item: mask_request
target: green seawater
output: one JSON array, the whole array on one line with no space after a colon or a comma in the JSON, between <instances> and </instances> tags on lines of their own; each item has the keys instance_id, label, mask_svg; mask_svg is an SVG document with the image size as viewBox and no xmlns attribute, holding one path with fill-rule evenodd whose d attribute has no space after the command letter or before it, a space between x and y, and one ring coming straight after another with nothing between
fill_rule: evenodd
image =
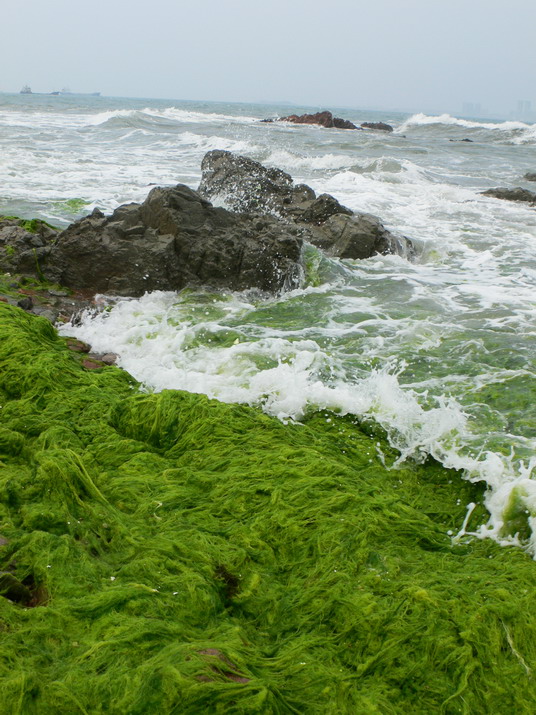
<instances>
[{"instance_id":1,"label":"green seawater","mask_svg":"<svg viewBox=\"0 0 536 715\"><path fill-rule=\"evenodd\" d=\"M352 418L316 410L301 424L285 424L252 408L222 403L174 389L148 395L127 373L112 367L87 372L48 322L0 302L0 534L9 542L0 548L0 568L30 589L31 601L23 603L0 596L0 713L28 715L47 713L390 713L533 713L536 693L535 563L522 549L501 547L492 541L456 537L469 503L475 504L468 527L486 520L482 488L431 460L391 468L398 455L376 431ZM511 519L524 519L513 502Z\"/></svg>"}]
</instances>

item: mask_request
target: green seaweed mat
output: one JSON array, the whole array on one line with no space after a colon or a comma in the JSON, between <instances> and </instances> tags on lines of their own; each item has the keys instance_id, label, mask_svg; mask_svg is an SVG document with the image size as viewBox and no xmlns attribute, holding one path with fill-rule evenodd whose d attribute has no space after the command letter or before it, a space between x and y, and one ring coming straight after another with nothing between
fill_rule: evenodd
<instances>
[{"instance_id":1,"label":"green seaweed mat","mask_svg":"<svg viewBox=\"0 0 536 715\"><path fill-rule=\"evenodd\" d=\"M386 470L379 456L378 438L368 436L349 420L316 413L303 425L284 425L251 408L220 403L177 390L145 395L129 376L115 367L86 372L46 321L0 303L0 534L9 542L0 548L0 571L9 572L29 589L33 599L25 604L0 596L0 713L160 713L534 713L536 706L535 562L519 548L501 548L489 540L453 545L447 531L459 530L468 501L482 502L480 489L434 463ZM391 461L396 456L381 442L384 457ZM486 518L480 505L472 518Z\"/></svg>"}]
</instances>

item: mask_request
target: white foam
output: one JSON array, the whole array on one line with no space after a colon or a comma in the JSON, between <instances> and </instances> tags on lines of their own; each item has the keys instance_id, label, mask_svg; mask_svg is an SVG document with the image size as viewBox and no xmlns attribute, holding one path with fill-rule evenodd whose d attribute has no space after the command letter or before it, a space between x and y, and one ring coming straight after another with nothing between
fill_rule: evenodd
<instances>
[{"instance_id":1,"label":"white foam","mask_svg":"<svg viewBox=\"0 0 536 715\"><path fill-rule=\"evenodd\" d=\"M523 130L528 129L533 130L536 125L530 125L520 121L486 122L481 122L454 117L448 114L436 115L427 115L422 113L418 113L406 120L401 126L396 129L397 133L402 133L413 126L440 125L460 126L464 128L487 129L497 131L502 131Z\"/></svg>"},{"instance_id":2,"label":"white foam","mask_svg":"<svg viewBox=\"0 0 536 715\"><path fill-rule=\"evenodd\" d=\"M446 466L464 471L471 480L486 482L490 491L486 502L490 513L489 523L474 534L495 538L504 543L514 543L516 536L503 534L504 513L513 490L522 485L524 490L521 496L536 516L536 482L525 488L534 464L519 475L519 463L513 457L481 449L464 409L454 398L440 394L432 399L427 393L435 380L414 387L400 385L399 374L404 367L396 359L384 360L384 367L369 370L365 376L351 375L336 353L325 351L316 339L301 337L298 330L270 331L247 320L255 308L244 294L214 298L215 307L221 312L219 319L203 318L203 311L190 315L190 298L184 302L174 293L155 292L136 300L119 301L112 311L86 317L81 324L60 326L61 333L75 336L90 343L97 352L118 352L120 365L152 390L179 389L203 393L223 401L256 405L282 421L299 420L311 409L325 409L375 420L384 427L392 444L401 452L401 460L411 457L420 461L431 455ZM428 350L439 345L442 328L407 319L390 326L389 330L401 344ZM389 354L390 338L379 318L359 324L358 330L363 336L360 349L363 355ZM352 309L376 311L377 307L366 299L353 301L348 295L337 315L351 315ZM329 322L321 333L335 337L349 336L352 320L346 325ZM228 331L229 317L236 336L229 347L218 347L218 336ZM488 384L492 376L484 375L480 384ZM213 335L215 348L211 346L208 335ZM367 330L373 327L372 337L367 338ZM299 297L300 291L293 291L294 298ZM313 293L304 291L301 296Z\"/></svg>"},{"instance_id":3,"label":"white foam","mask_svg":"<svg viewBox=\"0 0 536 715\"><path fill-rule=\"evenodd\" d=\"M126 118L137 117L151 119L164 119L171 120L179 124L208 124L234 123L241 124L251 123L258 120L254 117L244 116L228 115L211 112L190 111L174 107L169 107L162 109L158 109L150 107L146 107L142 109L117 110L107 111L92 115L87 118L87 124L94 126L102 125L116 118Z\"/></svg>"}]
</instances>

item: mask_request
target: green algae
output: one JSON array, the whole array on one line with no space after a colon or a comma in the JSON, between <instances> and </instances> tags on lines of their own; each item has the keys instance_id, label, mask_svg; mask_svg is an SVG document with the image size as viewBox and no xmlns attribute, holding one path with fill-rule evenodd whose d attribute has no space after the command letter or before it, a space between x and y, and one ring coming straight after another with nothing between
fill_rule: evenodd
<instances>
[{"instance_id":1,"label":"green algae","mask_svg":"<svg viewBox=\"0 0 536 715\"><path fill-rule=\"evenodd\" d=\"M472 517L476 525L485 519L481 488L432 462L391 469L397 455L371 428L368 435L349 418L316 412L302 425L284 425L255 410L176 391L145 395L128 375L113 367L86 372L47 321L0 303L0 533L9 543L0 547L0 571L11 571L33 594L32 608L0 596L0 713L403 713L533 713L536 699L536 625L534 588L536 565L523 551L477 540L453 543L447 532L458 532L470 501L477 504Z\"/></svg>"},{"instance_id":2,"label":"green algae","mask_svg":"<svg viewBox=\"0 0 536 715\"><path fill-rule=\"evenodd\" d=\"M55 209L63 213L73 214L81 212L84 208L92 202L81 198L72 198L61 201L55 202L52 205Z\"/></svg>"},{"instance_id":3,"label":"green algae","mask_svg":"<svg viewBox=\"0 0 536 715\"><path fill-rule=\"evenodd\" d=\"M45 228L54 230L58 230L56 227L41 219L26 219L16 216L0 215L0 220L13 220L18 221L18 225L28 232L33 234L41 232Z\"/></svg>"}]
</instances>

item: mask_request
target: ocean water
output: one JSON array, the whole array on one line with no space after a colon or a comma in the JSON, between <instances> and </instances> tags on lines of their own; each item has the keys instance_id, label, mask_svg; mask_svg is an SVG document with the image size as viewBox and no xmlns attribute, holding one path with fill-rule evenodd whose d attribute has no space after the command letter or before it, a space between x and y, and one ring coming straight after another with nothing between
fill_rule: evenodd
<instances>
[{"instance_id":1,"label":"ocean water","mask_svg":"<svg viewBox=\"0 0 536 715\"><path fill-rule=\"evenodd\" d=\"M524 547L536 555L536 211L531 207L481 196L482 190L498 186L536 188L522 178L527 171L536 171L536 124L331 108L335 114L356 122L385 120L396 128L392 134L261 123L258 119L325 108L232 104L74 96L0 95L0 213L43 218L61 227L97 207L108 213L124 202L143 201L152 185L199 184L201 159L210 149L228 149L289 172L296 181L331 194L351 209L377 214L392 232L410 237L416 246L415 259L380 255L365 261L338 261L308 248L308 278L300 289L269 299L254 293L156 292L135 300L117 300L112 309L60 330L90 342L95 350L117 352L120 364L152 391L173 388L203 393L223 401L254 404L283 421L298 421L309 411L321 409L377 422L404 459L425 460L429 455L460 472L461 478L486 482L488 523L472 523L468 504L467 534ZM513 510L533 535L527 541L507 526Z\"/></svg>"}]
</instances>

